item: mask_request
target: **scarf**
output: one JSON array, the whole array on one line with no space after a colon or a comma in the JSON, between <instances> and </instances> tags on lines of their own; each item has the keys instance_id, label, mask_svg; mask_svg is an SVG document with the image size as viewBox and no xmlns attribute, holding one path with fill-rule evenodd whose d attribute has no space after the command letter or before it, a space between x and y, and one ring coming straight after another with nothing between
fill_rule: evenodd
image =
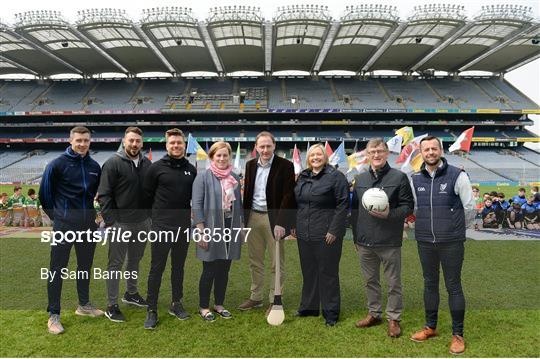
<instances>
[{"instance_id":1,"label":"scarf","mask_svg":"<svg viewBox=\"0 0 540 359\"><path fill-rule=\"evenodd\" d=\"M210 165L210 170L220 181L221 186L222 190L222 209L230 209L233 201L237 199L235 196L234 191L238 183L235 179L231 174L233 168L231 164L227 169L219 169L212 161Z\"/></svg>"}]
</instances>

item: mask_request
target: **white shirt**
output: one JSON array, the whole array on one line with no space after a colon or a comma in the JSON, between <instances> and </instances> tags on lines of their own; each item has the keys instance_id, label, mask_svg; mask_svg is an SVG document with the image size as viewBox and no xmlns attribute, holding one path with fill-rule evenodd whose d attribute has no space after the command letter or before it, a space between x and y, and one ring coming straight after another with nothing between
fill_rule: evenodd
<instances>
[{"instance_id":1,"label":"white shirt","mask_svg":"<svg viewBox=\"0 0 540 359\"><path fill-rule=\"evenodd\" d=\"M465 215L466 226L469 227L473 223L476 214L476 210L475 208L476 204L473 196L472 187L469 177L466 172L462 171L457 178L455 183L454 190L455 194L459 196L462 203L464 209ZM412 181L412 177L409 177L412 189L415 202L415 213L417 208L417 199L416 192ZM426 169L433 179L436 171L430 172L429 168L426 165ZM443 167L443 162L441 161L438 167L439 168Z\"/></svg>"},{"instance_id":2,"label":"white shirt","mask_svg":"<svg viewBox=\"0 0 540 359\"><path fill-rule=\"evenodd\" d=\"M260 158L258 159L257 164L257 169L255 181L254 192L253 196L252 209L260 211L267 211L266 190L267 182L271 166L274 158L274 153L269 161L263 165Z\"/></svg>"}]
</instances>

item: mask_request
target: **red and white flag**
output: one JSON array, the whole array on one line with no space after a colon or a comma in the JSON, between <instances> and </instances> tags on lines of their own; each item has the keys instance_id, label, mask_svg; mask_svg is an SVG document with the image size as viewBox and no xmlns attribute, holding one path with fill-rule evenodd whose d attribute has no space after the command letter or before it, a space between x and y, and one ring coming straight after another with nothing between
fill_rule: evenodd
<instances>
[{"instance_id":1,"label":"red and white flag","mask_svg":"<svg viewBox=\"0 0 540 359\"><path fill-rule=\"evenodd\" d=\"M327 140L325 143L325 149L328 157L331 157L333 153L333 151L330 145L329 144Z\"/></svg>"},{"instance_id":2,"label":"red and white flag","mask_svg":"<svg viewBox=\"0 0 540 359\"><path fill-rule=\"evenodd\" d=\"M299 151L296 145L297 144L295 144L293 152L293 163L294 167L295 175L298 175L301 171L302 169L300 155Z\"/></svg>"},{"instance_id":3,"label":"red and white flag","mask_svg":"<svg viewBox=\"0 0 540 359\"><path fill-rule=\"evenodd\" d=\"M470 150L471 145L474 131L474 126L470 128L461 133L460 135L457 139L449 148L449 152L453 152L459 150L466 152L469 152Z\"/></svg>"}]
</instances>

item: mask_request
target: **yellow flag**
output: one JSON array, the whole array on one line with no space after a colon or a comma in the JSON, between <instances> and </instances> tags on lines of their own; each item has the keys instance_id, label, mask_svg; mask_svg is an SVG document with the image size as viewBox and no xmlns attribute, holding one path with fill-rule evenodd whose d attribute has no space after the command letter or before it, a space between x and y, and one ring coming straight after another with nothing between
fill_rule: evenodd
<instances>
[{"instance_id":1,"label":"yellow flag","mask_svg":"<svg viewBox=\"0 0 540 359\"><path fill-rule=\"evenodd\" d=\"M403 140L402 141L402 146L406 146L409 142L413 140L414 137L413 128L408 126L405 126L395 131L395 134L401 136Z\"/></svg>"}]
</instances>

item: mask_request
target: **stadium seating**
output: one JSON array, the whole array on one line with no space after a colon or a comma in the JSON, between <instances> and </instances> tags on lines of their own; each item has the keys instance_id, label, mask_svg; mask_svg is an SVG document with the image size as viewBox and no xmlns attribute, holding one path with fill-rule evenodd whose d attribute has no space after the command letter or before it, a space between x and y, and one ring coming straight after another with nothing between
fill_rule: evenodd
<instances>
[{"instance_id":1,"label":"stadium seating","mask_svg":"<svg viewBox=\"0 0 540 359\"><path fill-rule=\"evenodd\" d=\"M84 83L80 81L55 81L49 88L34 101L36 104L32 111L73 111L82 110L84 105L82 101L86 94L91 90L94 85L94 81L89 81Z\"/></svg>"},{"instance_id":2,"label":"stadium seating","mask_svg":"<svg viewBox=\"0 0 540 359\"><path fill-rule=\"evenodd\" d=\"M352 78L321 78L315 80L308 78L276 78L269 80L248 78L219 80L213 79L127 79L84 81L57 81L46 83L31 81L0 81L0 111L74 111L79 110L112 112L125 111L155 111L171 109L182 110L230 110L301 109L305 110L316 109L348 110L352 109L399 110L428 109L432 111L439 109L496 109L509 110L532 109L539 107L504 80L489 78L462 78L457 81L448 78L424 79L381 78L358 79ZM241 90L245 96L242 106L239 99Z\"/></svg>"}]
</instances>

